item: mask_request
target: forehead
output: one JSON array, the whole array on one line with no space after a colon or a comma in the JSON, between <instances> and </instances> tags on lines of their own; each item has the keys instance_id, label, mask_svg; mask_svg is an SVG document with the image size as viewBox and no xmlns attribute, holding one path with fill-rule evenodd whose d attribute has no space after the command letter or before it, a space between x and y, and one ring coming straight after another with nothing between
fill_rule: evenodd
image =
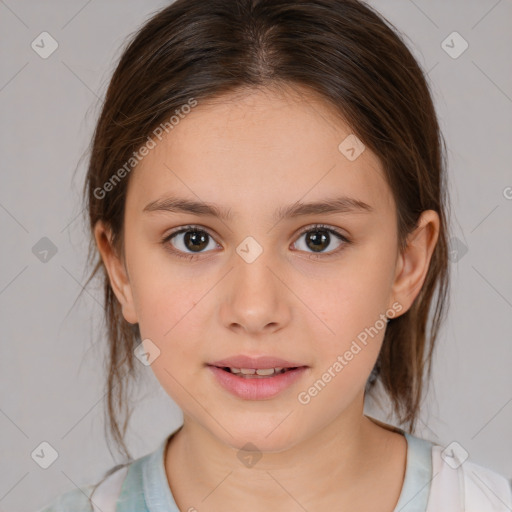
<instances>
[{"instance_id":1,"label":"forehead","mask_svg":"<svg viewBox=\"0 0 512 512\"><path fill-rule=\"evenodd\" d=\"M368 203L381 213L393 207L393 200L379 160L367 147L355 160L349 160L340 148L344 148L344 141L354 141L351 129L331 107L316 96L297 89L283 92L260 90L201 101L186 114L181 115L179 121L162 137L137 166L130 177L127 201L141 211L149 201L165 197L166 193L195 200L202 200L228 207L236 213L247 208L252 212L301 200L311 201L343 194Z\"/></svg>"}]
</instances>

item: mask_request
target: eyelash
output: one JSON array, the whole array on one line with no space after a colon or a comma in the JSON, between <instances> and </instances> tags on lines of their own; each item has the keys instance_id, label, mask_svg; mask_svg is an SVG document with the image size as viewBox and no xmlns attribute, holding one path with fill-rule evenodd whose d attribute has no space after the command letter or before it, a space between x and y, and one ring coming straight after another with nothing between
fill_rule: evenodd
<instances>
[{"instance_id":1,"label":"eyelash","mask_svg":"<svg viewBox=\"0 0 512 512\"><path fill-rule=\"evenodd\" d=\"M215 239L209 232L209 231L197 225L186 225L166 235L161 241L161 242L173 255L190 261L196 259L201 256L202 253L184 253L181 251L176 249L169 243L172 238L179 234L191 231L205 232L210 238ZM315 259L322 258L326 258L337 255L345 247L343 246L353 243L350 239L336 230L324 224L314 224L304 229L299 233L298 238L299 238L306 233L320 229L326 230L344 243L339 248L329 253L308 253L310 258Z\"/></svg>"}]
</instances>

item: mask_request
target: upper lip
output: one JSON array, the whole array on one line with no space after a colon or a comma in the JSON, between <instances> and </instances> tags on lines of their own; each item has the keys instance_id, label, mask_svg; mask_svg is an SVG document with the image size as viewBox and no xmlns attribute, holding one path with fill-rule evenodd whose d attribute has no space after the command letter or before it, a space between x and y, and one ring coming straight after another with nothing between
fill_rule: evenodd
<instances>
[{"instance_id":1,"label":"upper lip","mask_svg":"<svg viewBox=\"0 0 512 512\"><path fill-rule=\"evenodd\" d=\"M286 360L279 358L267 356L262 356L254 357L242 355L238 355L209 363L208 365L219 367L244 368L245 369L267 369L279 367L282 368L290 368L306 366L300 363Z\"/></svg>"}]
</instances>

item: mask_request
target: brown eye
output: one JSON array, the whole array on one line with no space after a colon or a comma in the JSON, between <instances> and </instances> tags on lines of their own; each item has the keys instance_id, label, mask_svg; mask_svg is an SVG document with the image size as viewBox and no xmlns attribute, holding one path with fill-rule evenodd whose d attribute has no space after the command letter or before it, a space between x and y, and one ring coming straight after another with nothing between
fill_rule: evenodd
<instances>
[{"instance_id":1,"label":"brown eye","mask_svg":"<svg viewBox=\"0 0 512 512\"><path fill-rule=\"evenodd\" d=\"M188 231L184 233L183 242L186 248L191 250L195 252L203 250L208 244L208 240L209 236L207 233L199 231Z\"/></svg>"},{"instance_id":2,"label":"brown eye","mask_svg":"<svg viewBox=\"0 0 512 512\"><path fill-rule=\"evenodd\" d=\"M175 256L192 260L200 256L201 254L211 252L207 249L214 249L219 246L215 242L212 236L205 230L195 226L185 226L180 229L166 236L162 241L163 245ZM328 257L337 253L346 245L352 242L345 236L333 229L323 225L318 225L302 231L299 239L304 237L303 247L299 247L299 250L309 253L313 257ZM338 245L333 243L338 241Z\"/></svg>"},{"instance_id":3,"label":"brown eye","mask_svg":"<svg viewBox=\"0 0 512 512\"><path fill-rule=\"evenodd\" d=\"M305 244L315 252L320 252L329 246L330 240L330 234L325 230L314 230L306 233Z\"/></svg>"},{"instance_id":4,"label":"brown eye","mask_svg":"<svg viewBox=\"0 0 512 512\"><path fill-rule=\"evenodd\" d=\"M191 226L187 226L166 236L163 241L164 244L170 244L172 252L179 256L188 257L192 257L203 252L210 246L211 249L217 246L209 233L202 229Z\"/></svg>"},{"instance_id":5,"label":"brown eye","mask_svg":"<svg viewBox=\"0 0 512 512\"><path fill-rule=\"evenodd\" d=\"M303 231L300 236L299 241L303 236L304 240L302 247L297 248L306 252L312 252L321 255L324 253L327 256L337 252L339 248L348 243L350 243L347 238L336 231L320 224L319 226L315 226ZM330 246L331 250L326 251ZM337 245L333 242L338 242Z\"/></svg>"}]
</instances>

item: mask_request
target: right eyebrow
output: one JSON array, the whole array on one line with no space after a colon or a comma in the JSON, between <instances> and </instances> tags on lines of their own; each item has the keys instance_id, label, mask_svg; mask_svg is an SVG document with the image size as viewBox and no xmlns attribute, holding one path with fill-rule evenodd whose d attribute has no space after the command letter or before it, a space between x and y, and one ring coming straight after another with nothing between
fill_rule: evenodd
<instances>
[{"instance_id":1,"label":"right eyebrow","mask_svg":"<svg viewBox=\"0 0 512 512\"><path fill-rule=\"evenodd\" d=\"M225 209L211 203L200 202L183 198L173 197L165 197L167 198L158 199L149 203L144 207L143 212L164 211L174 213L188 213L198 215L211 216L227 220L231 219L231 213L229 209Z\"/></svg>"}]
</instances>

